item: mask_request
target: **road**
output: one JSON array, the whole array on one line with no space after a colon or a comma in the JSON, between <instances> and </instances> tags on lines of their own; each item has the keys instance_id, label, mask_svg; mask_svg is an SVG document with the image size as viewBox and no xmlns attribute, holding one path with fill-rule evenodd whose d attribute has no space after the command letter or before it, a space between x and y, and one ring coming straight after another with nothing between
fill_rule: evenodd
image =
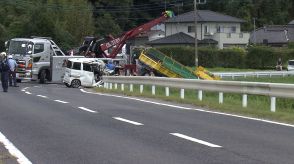
<instances>
[{"instance_id":1,"label":"road","mask_svg":"<svg viewBox=\"0 0 294 164\"><path fill-rule=\"evenodd\" d=\"M89 94L84 90L67 88L62 85L51 84L45 85L22 83L20 88L10 88L8 93L0 92L0 130L23 154L29 160L33 163L76 164L173 164L246 164L275 164L279 163L292 164L294 160L293 152L294 148L294 127L265 122L198 110L188 110L192 106L175 104L168 106L170 103L154 100L159 103L153 103L153 100L144 100L133 99L117 96L109 96L101 94Z\"/></svg>"}]
</instances>

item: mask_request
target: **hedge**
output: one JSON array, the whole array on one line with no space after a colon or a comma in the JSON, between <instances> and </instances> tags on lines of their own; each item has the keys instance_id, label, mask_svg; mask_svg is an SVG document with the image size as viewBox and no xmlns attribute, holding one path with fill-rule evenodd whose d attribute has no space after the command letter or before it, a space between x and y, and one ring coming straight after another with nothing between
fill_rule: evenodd
<instances>
[{"instance_id":1,"label":"hedge","mask_svg":"<svg viewBox=\"0 0 294 164\"><path fill-rule=\"evenodd\" d=\"M294 59L294 49L286 48L276 48L261 46L255 46L253 47L248 47L245 51L245 49L235 47L226 49L219 49L211 47L200 47L198 50L198 55L199 65L210 68L213 67L236 68L243 68L266 69L274 69L278 58L281 58L285 67L289 59ZM187 66L195 66L195 52L193 47L187 46L167 46L163 47L156 48L160 51L176 60L181 63Z\"/></svg>"}]
</instances>

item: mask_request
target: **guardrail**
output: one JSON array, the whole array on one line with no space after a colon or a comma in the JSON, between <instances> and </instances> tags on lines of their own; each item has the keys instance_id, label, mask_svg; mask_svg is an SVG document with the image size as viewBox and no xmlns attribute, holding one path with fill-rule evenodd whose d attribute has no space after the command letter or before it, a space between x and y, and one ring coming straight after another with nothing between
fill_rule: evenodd
<instances>
[{"instance_id":1,"label":"guardrail","mask_svg":"<svg viewBox=\"0 0 294 164\"><path fill-rule=\"evenodd\" d=\"M202 97L203 91L210 91L219 92L219 103L223 105L223 93L237 93L242 94L242 107L246 108L248 103L247 104L248 95L258 95L269 96L271 101L270 110L275 113L276 109L276 97L289 98L294 98L294 84L269 83L246 82L232 81L214 81L191 79L168 78L162 77L156 77L134 76L103 76L104 88L111 89L113 88L118 89L118 84L121 84L121 89L123 92L125 83L130 85L129 89L132 93L133 89L133 85L140 85L140 93L144 92L143 91L144 85L152 85L152 94L155 95L156 91L156 86L160 86L165 87L165 92L166 96L169 96L169 88L180 88L180 98L184 100L185 94L185 89L193 89L198 90L198 99L202 102Z\"/></svg>"},{"instance_id":2,"label":"guardrail","mask_svg":"<svg viewBox=\"0 0 294 164\"><path fill-rule=\"evenodd\" d=\"M294 71L261 71L259 72L213 72L214 75L217 75L221 77L222 78L231 78L233 79L239 77L245 77L243 78L250 77L258 77L256 78L263 77L264 77L282 76L283 77L288 76L292 76L294 75Z\"/></svg>"}]
</instances>

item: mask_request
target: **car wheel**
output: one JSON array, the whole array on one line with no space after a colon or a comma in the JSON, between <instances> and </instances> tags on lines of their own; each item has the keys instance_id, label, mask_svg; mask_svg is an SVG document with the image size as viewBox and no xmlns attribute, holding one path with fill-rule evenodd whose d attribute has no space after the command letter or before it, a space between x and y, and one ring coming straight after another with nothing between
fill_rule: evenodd
<instances>
[{"instance_id":1,"label":"car wheel","mask_svg":"<svg viewBox=\"0 0 294 164\"><path fill-rule=\"evenodd\" d=\"M21 83L23 81L20 79L16 79L16 80L17 83Z\"/></svg>"},{"instance_id":2,"label":"car wheel","mask_svg":"<svg viewBox=\"0 0 294 164\"><path fill-rule=\"evenodd\" d=\"M81 86L81 84L80 80L76 79L74 79L73 81L72 79L71 85L73 88L77 88Z\"/></svg>"}]
</instances>

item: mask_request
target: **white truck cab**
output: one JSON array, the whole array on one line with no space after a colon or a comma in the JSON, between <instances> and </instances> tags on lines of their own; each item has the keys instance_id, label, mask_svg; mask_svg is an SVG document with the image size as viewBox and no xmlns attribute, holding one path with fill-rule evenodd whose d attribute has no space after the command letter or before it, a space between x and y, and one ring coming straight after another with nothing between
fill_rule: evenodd
<instances>
[{"instance_id":1,"label":"white truck cab","mask_svg":"<svg viewBox=\"0 0 294 164\"><path fill-rule=\"evenodd\" d=\"M66 56L61 50L50 38L42 37L33 37L31 38L14 38L8 41L7 44L8 54L13 56L15 60L20 64L17 70L17 79L20 80L24 79L39 80L41 84L46 82L44 81L51 81L50 60L50 56Z\"/></svg>"}]
</instances>

